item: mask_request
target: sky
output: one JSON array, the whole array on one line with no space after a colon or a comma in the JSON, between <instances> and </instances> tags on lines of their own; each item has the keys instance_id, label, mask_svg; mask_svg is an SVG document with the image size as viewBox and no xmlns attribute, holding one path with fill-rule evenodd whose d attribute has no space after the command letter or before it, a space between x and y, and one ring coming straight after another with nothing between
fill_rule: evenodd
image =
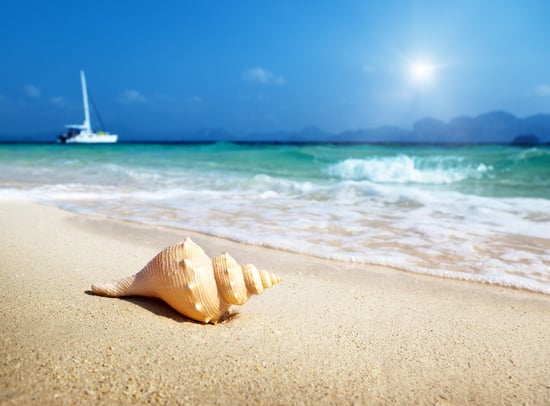
<instances>
[{"instance_id":1,"label":"sky","mask_svg":"<svg viewBox=\"0 0 550 406\"><path fill-rule=\"evenodd\" d=\"M446 120L462 115L475 116L489 111L504 110L521 117L550 111L550 0L498 1L410 1L406 0L338 1L262 1L154 1L136 0L56 1L0 0L0 134L18 135L60 133L65 124L82 123L83 115L79 70L85 70L89 92L108 129L123 134L152 136L217 127L233 133L255 133L298 130L312 125L331 132L390 125L410 129L416 120L428 116ZM98 120L92 115L92 126L98 127Z\"/></svg>"}]
</instances>

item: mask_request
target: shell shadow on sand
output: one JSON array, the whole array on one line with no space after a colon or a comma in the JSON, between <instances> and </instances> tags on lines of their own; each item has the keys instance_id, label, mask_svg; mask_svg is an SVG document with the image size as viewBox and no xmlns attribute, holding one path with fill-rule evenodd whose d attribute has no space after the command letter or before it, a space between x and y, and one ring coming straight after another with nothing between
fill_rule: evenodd
<instances>
[{"instance_id":1,"label":"shell shadow on sand","mask_svg":"<svg viewBox=\"0 0 550 406\"><path fill-rule=\"evenodd\" d=\"M132 303L145 309L158 316L168 318L180 323L198 323L198 322L181 314L160 299L134 296L136 297L120 297L119 299ZM231 311L226 311L218 321L218 323L227 323L239 318L240 314L238 311L230 310ZM92 290L85 290L84 293L90 296L97 296Z\"/></svg>"}]
</instances>

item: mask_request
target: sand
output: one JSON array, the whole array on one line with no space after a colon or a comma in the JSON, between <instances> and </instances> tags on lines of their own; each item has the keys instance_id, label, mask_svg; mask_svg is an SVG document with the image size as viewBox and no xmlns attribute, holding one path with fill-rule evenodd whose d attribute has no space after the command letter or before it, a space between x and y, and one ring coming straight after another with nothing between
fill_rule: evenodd
<instances>
[{"instance_id":1,"label":"sand","mask_svg":"<svg viewBox=\"0 0 550 406\"><path fill-rule=\"evenodd\" d=\"M550 404L550 296L505 288L407 273L389 269L347 264L257 247L179 230L152 227L71 213L30 202L0 202L0 318L1 336L0 403L9 404L393 404ZM134 274L161 249L189 235L212 256L226 250L241 263L249 262L282 275L284 281L241 307L234 307L233 317L221 324L205 325L185 319L162 302L144 298L112 299L89 294L90 284Z\"/></svg>"}]
</instances>

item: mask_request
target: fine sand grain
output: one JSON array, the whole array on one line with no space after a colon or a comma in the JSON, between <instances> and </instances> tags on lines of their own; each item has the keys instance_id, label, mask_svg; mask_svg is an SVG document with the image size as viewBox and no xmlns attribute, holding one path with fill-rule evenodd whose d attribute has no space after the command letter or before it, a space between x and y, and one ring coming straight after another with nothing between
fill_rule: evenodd
<instances>
[{"instance_id":1,"label":"fine sand grain","mask_svg":"<svg viewBox=\"0 0 550 406\"><path fill-rule=\"evenodd\" d=\"M0 404L321 404L550 404L550 296L479 284L416 275L383 268L346 264L245 245L185 231L151 227L73 214L58 209L24 202L1 202L0 207L0 317L1 336ZM134 274L161 249L189 235L212 256L226 250L241 263L249 262L283 276L283 282L235 309L229 321L216 325L205 325L185 319L162 302L143 298L114 299L90 295L90 284Z\"/></svg>"}]
</instances>

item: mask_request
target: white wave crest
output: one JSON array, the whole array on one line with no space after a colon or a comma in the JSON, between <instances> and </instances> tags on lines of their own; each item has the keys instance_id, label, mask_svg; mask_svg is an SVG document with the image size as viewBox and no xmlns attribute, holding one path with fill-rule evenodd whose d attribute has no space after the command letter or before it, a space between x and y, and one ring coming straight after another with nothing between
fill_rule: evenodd
<instances>
[{"instance_id":1,"label":"white wave crest","mask_svg":"<svg viewBox=\"0 0 550 406\"><path fill-rule=\"evenodd\" d=\"M381 157L366 159L348 159L329 166L327 170L328 174L337 178L353 180L367 180L379 183L411 183L434 184L448 184L458 182L468 178L478 179L493 169L482 164L474 165L462 164L460 160L441 159L436 157L430 158L418 158L401 155L393 157Z\"/></svg>"}]
</instances>

